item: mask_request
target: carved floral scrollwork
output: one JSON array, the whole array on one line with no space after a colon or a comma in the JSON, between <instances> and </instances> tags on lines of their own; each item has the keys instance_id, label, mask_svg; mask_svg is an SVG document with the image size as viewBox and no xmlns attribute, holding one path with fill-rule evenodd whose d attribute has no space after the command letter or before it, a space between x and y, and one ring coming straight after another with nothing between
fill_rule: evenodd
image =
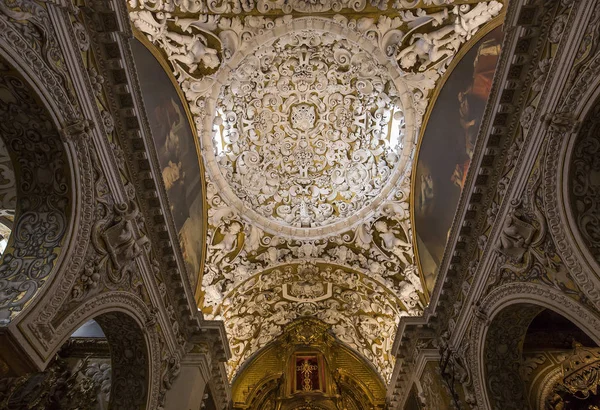
<instances>
[{"instance_id":1,"label":"carved floral scrollwork","mask_svg":"<svg viewBox=\"0 0 600 410\"><path fill-rule=\"evenodd\" d=\"M73 109L73 102L75 98L70 80L66 70L66 65L47 10L44 4L28 0L9 0L0 3L0 34L17 52L21 53L25 61L36 69L44 85L51 90L60 110L68 121L73 121L80 115Z\"/></svg>"},{"instance_id":2,"label":"carved floral scrollwork","mask_svg":"<svg viewBox=\"0 0 600 410\"><path fill-rule=\"evenodd\" d=\"M104 273L111 283L118 285L131 276L136 258L142 254L146 250L149 240L145 235L139 235L133 225L141 222L141 217L136 205L133 201L128 204L117 204L114 208L115 218L111 221L101 220L96 223L94 230L96 234L94 241L97 250L100 254L100 258L97 265L101 268L104 267Z\"/></svg>"},{"instance_id":3,"label":"carved floral scrollwork","mask_svg":"<svg viewBox=\"0 0 600 410\"><path fill-rule=\"evenodd\" d=\"M440 360L439 364L442 378L445 380L447 387L455 405L459 405L462 396L466 404L471 406L476 404L476 400L472 391L472 374L468 362L468 354L470 347L469 342L461 343L457 348L450 346L448 341L449 335L446 331L439 339L438 347L440 352ZM458 391L462 389L462 395Z\"/></svg>"},{"instance_id":4,"label":"carved floral scrollwork","mask_svg":"<svg viewBox=\"0 0 600 410\"><path fill-rule=\"evenodd\" d=\"M573 192L568 192L573 189L573 168L569 168L569 176L571 180L566 180L567 195L563 200L571 202L571 213L576 221L571 222L563 216L566 212L561 193L563 189L563 163L559 154L563 151L564 144L575 138L589 138L590 127L595 121L595 116L591 115L591 120L580 124L573 114L582 100L582 96L587 94L591 90L600 70L600 54L594 54L585 59L583 67L576 67L573 73L573 86L562 100L561 109L549 117L549 137L545 148L544 169L544 196L545 214L548 221L548 228L552 235L556 248L566 268L590 302L597 306L600 302L600 295L597 289L596 281L585 267L588 263L578 249L589 248L585 242L578 245L569 231L569 225L573 225L570 229L579 231L577 216L577 205L573 203L576 199ZM583 179L578 183L585 187L586 177L582 175ZM597 25L593 25L588 28L592 31L596 30ZM573 158L565 159L565 163L572 160L571 165L575 162ZM585 166L585 160L579 164ZM597 112L597 106L592 110ZM575 134L579 128L579 133Z\"/></svg>"},{"instance_id":5,"label":"carved floral scrollwork","mask_svg":"<svg viewBox=\"0 0 600 410\"><path fill-rule=\"evenodd\" d=\"M412 306L403 306L406 302L402 302L380 284L359 273L320 264L305 263L298 265L290 265L274 269L251 278L238 287L231 290L222 304L215 309L214 313L206 316L225 320L233 357L229 364L230 376L235 373L244 360L281 333L285 325L300 317L313 316L331 326L333 332L341 341L355 349L372 362L386 379L391 375L394 359L389 353L399 318L411 314L418 314L420 310L417 294L412 287Z\"/></svg>"},{"instance_id":6,"label":"carved floral scrollwork","mask_svg":"<svg viewBox=\"0 0 600 410\"><path fill-rule=\"evenodd\" d=\"M485 378L492 409L529 409L525 396L524 385L520 375L521 357L522 344L528 327L532 320L542 309L541 307L522 305L515 305L507 308L495 317L487 333L484 362L486 371Z\"/></svg>"},{"instance_id":7,"label":"carved floral scrollwork","mask_svg":"<svg viewBox=\"0 0 600 410\"><path fill-rule=\"evenodd\" d=\"M473 390L478 406L485 406L486 398L490 400L492 408L506 408L523 409L528 407L524 400L523 383L520 379L520 367L522 363L520 359L522 344L530 322L544 307L550 307L558 313L570 319L589 335L599 334L600 325L595 313L562 292L543 284L520 282L513 282L496 287L478 303L468 338L470 346L467 353L467 362L471 370ZM480 343L486 333L485 344ZM480 366L481 358L485 362Z\"/></svg>"},{"instance_id":8,"label":"carved floral scrollwork","mask_svg":"<svg viewBox=\"0 0 600 410\"><path fill-rule=\"evenodd\" d=\"M105 313L95 319L102 328L111 347L111 409L132 409L143 408L146 404L146 398L148 390L148 358L143 332L135 321L127 315L119 313Z\"/></svg>"},{"instance_id":9,"label":"carved floral scrollwork","mask_svg":"<svg viewBox=\"0 0 600 410\"><path fill-rule=\"evenodd\" d=\"M95 152L91 152L92 167L95 175L94 189L96 197L95 212L95 221L92 228L92 247L88 248L87 257L83 270L71 290L71 298L75 300L81 300L106 288L117 289L124 287L132 289L136 286L134 282L137 278L136 259L144 253L149 252L150 241L143 231L144 219L137 206L135 199L135 190L129 185L125 187L128 194L128 203L115 203L102 168Z\"/></svg>"},{"instance_id":10,"label":"carved floral scrollwork","mask_svg":"<svg viewBox=\"0 0 600 410\"><path fill-rule=\"evenodd\" d=\"M16 202L17 188L16 177L13 164L8 151L3 141L0 139L0 216L4 216L14 218L14 214L16 207Z\"/></svg>"},{"instance_id":11,"label":"carved floral scrollwork","mask_svg":"<svg viewBox=\"0 0 600 410\"><path fill-rule=\"evenodd\" d=\"M375 317L354 314L363 322L353 324L345 341L369 358L387 376L391 373L390 360L381 353L386 342L374 335L394 331L399 316L420 314L425 301L421 280L415 265L408 208L410 171L415 140L432 91L461 45L501 11L502 3L493 1L424 10L419 6L444 6L452 0L396 1L394 15L345 15L301 17L302 13L338 12L343 9L364 10L367 1L212 1L130 0L131 23L166 56L188 102L202 142L207 178L208 227L206 264L203 276L204 309L208 318L224 318L235 358L229 374L233 374L243 359L268 342L293 315L312 314L352 321L347 312L354 312L362 291L341 292L348 298L338 302L335 279L279 282L282 266L310 263L336 265L343 272L352 271L396 301L396 308ZM387 2L371 0L371 6L386 9ZM258 276L278 289L261 285Z\"/></svg>"},{"instance_id":12,"label":"carved floral scrollwork","mask_svg":"<svg viewBox=\"0 0 600 410\"><path fill-rule=\"evenodd\" d=\"M1 64L2 76L0 83L3 97L0 101L0 134L12 156L18 160L14 164L18 181L17 190L20 200L11 240L0 268L0 321L5 324L32 299L51 273L67 230L67 225L71 196L67 157L60 136L47 113L34 99L31 92L21 80L10 73L7 67Z\"/></svg>"},{"instance_id":13,"label":"carved floral scrollwork","mask_svg":"<svg viewBox=\"0 0 600 410\"><path fill-rule=\"evenodd\" d=\"M478 3L472 7L468 5L455 6L450 12L456 16L451 24L441 26L448 21L449 13L448 9L428 15L420 9L415 16L410 12L403 12L402 18L417 27L423 24L423 18L427 23L427 16L431 21L433 27L442 26L441 28L425 33L415 33L410 36L405 35L402 41L393 46L388 46L387 53L392 53L402 68L406 70L410 70L416 67L418 71L422 72L435 66L441 68L440 73L447 65L447 60L457 52L460 45L472 37L479 27L487 22L494 16L498 14L502 8L502 4L496 1Z\"/></svg>"},{"instance_id":14,"label":"carved floral scrollwork","mask_svg":"<svg viewBox=\"0 0 600 410\"><path fill-rule=\"evenodd\" d=\"M208 113L206 99L220 72L224 62L233 58L239 50L254 46L252 40L278 28L289 27L293 20L292 16L272 17L248 15L244 16L226 17L221 14L232 8L226 7L212 10L213 14L206 14L207 9L201 2L144 1L130 0L130 16L133 24L166 54L190 104L191 111L202 121ZM357 19L336 15L331 19L323 18L323 24L337 26L352 31L378 48L384 55L397 59L401 68L402 80L413 89L415 107L419 115L424 114L429 94L461 44L465 42L483 25L499 14L503 4L494 1L482 2L474 6L466 4L430 13L417 7L417 3L403 5L399 16L362 17ZM336 2L324 1L310 6L324 9L333 8ZM299 7L300 2L281 2L292 8ZM428 4L446 4L449 2L434 0ZM238 3L239 7L234 7L238 12L245 8ZM208 2L209 9L216 3ZM420 32L427 28L426 34ZM255 6L249 4L250 10Z\"/></svg>"},{"instance_id":15,"label":"carved floral scrollwork","mask_svg":"<svg viewBox=\"0 0 600 410\"><path fill-rule=\"evenodd\" d=\"M570 201L579 232L593 257L600 264L600 139L600 134L597 119L600 114L600 106L598 106L589 115L590 120L581 131L576 140L571 159L570 169L569 190Z\"/></svg>"},{"instance_id":16,"label":"carved floral scrollwork","mask_svg":"<svg viewBox=\"0 0 600 410\"><path fill-rule=\"evenodd\" d=\"M488 282L487 289L491 289L509 281L522 281L542 283L551 286L580 300L579 289L558 253L552 236L548 234L549 229L543 206L542 172L541 168L535 168L532 174L524 194L520 200L511 202L511 207L503 222L496 246L499 256Z\"/></svg>"},{"instance_id":17,"label":"carved floral scrollwork","mask_svg":"<svg viewBox=\"0 0 600 410\"><path fill-rule=\"evenodd\" d=\"M312 260L344 266L360 272L383 284L398 297L409 311L421 309L421 302L418 294L423 292L419 274L414 264L414 257L411 243L412 235L409 223L407 197L408 181L404 180L390 200L385 202L380 214L366 220L355 231L316 240L296 240L267 233L255 226L249 226L221 199L213 184L208 184L207 195L212 207L209 211L209 225L217 227L208 238L207 267L203 279L205 294L204 305L208 307L220 304L229 290L238 286L253 275L274 267L300 260Z\"/></svg>"},{"instance_id":18,"label":"carved floral scrollwork","mask_svg":"<svg viewBox=\"0 0 600 410\"><path fill-rule=\"evenodd\" d=\"M0 379L0 407L9 409L58 408L86 410L95 410L104 406L108 403L111 384L111 369L110 365L87 358L78 362L72 369L63 358L56 358L44 372L17 377Z\"/></svg>"}]
</instances>

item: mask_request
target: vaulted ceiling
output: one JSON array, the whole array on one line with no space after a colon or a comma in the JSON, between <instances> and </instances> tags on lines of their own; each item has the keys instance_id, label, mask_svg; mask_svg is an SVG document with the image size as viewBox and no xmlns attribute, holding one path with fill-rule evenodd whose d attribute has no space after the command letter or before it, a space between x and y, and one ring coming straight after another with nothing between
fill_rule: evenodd
<instances>
[{"instance_id":1,"label":"vaulted ceiling","mask_svg":"<svg viewBox=\"0 0 600 410\"><path fill-rule=\"evenodd\" d=\"M299 317L313 316L330 325L337 338L368 359L387 380L395 362L389 353L400 317L420 315L427 302L423 276L416 261L410 211L411 175L417 146L428 104L446 69L462 45L503 10L498 1L408 0L320 0L226 0L206 2L190 0L130 0L130 18L141 35L162 54L186 98L200 143L205 175L208 224L205 262L199 273L203 292L201 306L206 318L225 320L233 356L228 367L232 378L246 359L276 337L287 323Z\"/></svg>"}]
</instances>

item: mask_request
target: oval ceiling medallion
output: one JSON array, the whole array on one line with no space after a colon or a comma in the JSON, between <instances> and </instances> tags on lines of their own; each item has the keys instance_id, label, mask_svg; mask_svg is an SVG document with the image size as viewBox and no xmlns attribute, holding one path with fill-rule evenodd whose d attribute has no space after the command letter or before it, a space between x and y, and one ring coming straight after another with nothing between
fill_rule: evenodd
<instances>
[{"instance_id":1,"label":"oval ceiling medallion","mask_svg":"<svg viewBox=\"0 0 600 410\"><path fill-rule=\"evenodd\" d=\"M404 154L405 119L399 91L388 66L380 63L373 54L339 34L307 30L299 30L266 42L252 53L245 56L224 82L216 103L214 151L220 172L237 198L260 225L281 232L295 233L320 227L319 234L348 228L353 221L358 221L374 209L386 194L385 189L396 170L403 169L408 155Z\"/></svg>"}]
</instances>

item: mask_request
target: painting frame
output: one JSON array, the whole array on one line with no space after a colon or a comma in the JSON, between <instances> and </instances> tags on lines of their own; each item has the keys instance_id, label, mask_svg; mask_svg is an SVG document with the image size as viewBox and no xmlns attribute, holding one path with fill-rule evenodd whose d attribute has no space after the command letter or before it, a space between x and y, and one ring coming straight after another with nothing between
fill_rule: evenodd
<instances>
[{"instance_id":1,"label":"painting frame","mask_svg":"<svg viewBox=\"0 0 600 410\"><path fill-rule=\"evenodd\" d=\"M411 186L409 202L410 216L411 225L413 229L412 241L416 263L421 280L423 284L423 293L428 304L436 284L440 266L437 271L433 273L433 282L428 284L427 276L423 268L422 255L423 245L419 244L418 235L418 225L415 213L415 203L417 196L417 184L419 161L421 158L423 142L427 135L427 131L431 118L440 96L445 86L452 77L458 67L463 60L484 38L497 29L501 30L504 20L506 11L504 9L500 14L483 27L468 41L464 44L449 65L446 71L440 80L431 97L430 102L424 115L422 125L419 131L411 172ZM462 190L456 202L456 207L452 213L453 218L456 213L462 192ZM449 233L453 226L453 222L448 228ZM444 246L444 249L447 245L447 240ZM443 262L443 254L440 263Z\"/></svg>"},{"instance_id":2,"label":"painting frame","mask_svg":"<svg viewBox=\"0 0 600 410\"><path fill-rule=\"evenodd\" d=\"M177 101L181 104L186 122L190 128L199 171L199 176L201 203L201 218L202 222L200 235L203 239L200 255L198 272L188 272L188 277L196 276L195 285L192 283L192 289L197 306L201 306L203 298L202 283L207 250L208 218L208 205L206 197L206 180L205 169L197 129L187 101L183 92L172 71L172 67L168 63L166 59L160 51L137 29L133 27L133 39L131 39L132 54L135 62L135 56L133 52L133 42L138 42L152 55L154 59L160 66L178 97ZM179 240L179 227L175 226L178 234ZM142 89L142 99L144 93ZM143 88L140 83L140 88Z\"/></svg>"}]
</instances>

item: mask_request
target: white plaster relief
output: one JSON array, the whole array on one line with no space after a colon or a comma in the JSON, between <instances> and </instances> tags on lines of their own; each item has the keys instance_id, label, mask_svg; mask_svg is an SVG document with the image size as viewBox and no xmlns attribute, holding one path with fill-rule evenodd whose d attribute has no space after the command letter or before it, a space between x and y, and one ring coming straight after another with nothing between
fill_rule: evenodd
<instances>
[{"instance_id":1,"label":"white plaster relief","mask_svg":"<svg viewBox=\"0 0 600 410\"><path fill-rule=\"evenodd\" d=\"M381 326L390 329L401 315L422 314L422 284L414 260L409 212L410 171L418 134L431 93L457 51L478 29L499 13L503 5L496 1L447 7L432 12L417 8L418 1L397 0L394 4L395 14L353 18L337 14L330 18L316 16L295 18L290 15L238 15L251 10L318 13L353 8L357 12L367 7L361 3L326 1L313 5L299 1L285 2L224 1L209 4L187 1L130 2L132 23L165 53L187 99L197 127L206 168L209 224L207 257L203 279L204 303L207 318L224 318L231 340L242 340L237 333L257 335L251 347L231 341L234 359L230 366L230 377L248 355L266 344L278 331L262 333L262 322L277 318L277 329L294 318L261 309L264 301L252 302L235 314L222 314L233 298L249 296L239 292L262 272L297 263L334 264L359 273L391 293L400 309L389 317L380 317ZM300 285L284 281L278 285L278 298L290 311L299 312L306 303L289 299L296 290L295 298L324 306L331 298L320 300L336 282L325 280ZM385 375L391 371L373 351L367 339L347 337L347 342L370 359ZM423 6L438 6L453 3L447 0L425 0ZM370 5L385 9L388 5L371 0ZM338 99L326 98L334 91L340 95ZM346 66L353 74L344 77ZM347 311L344 320L354 320ZM252 94L257 87L266 92ZM276 291L264 286L266 292Z\"/></svg>"}]
</instances>

